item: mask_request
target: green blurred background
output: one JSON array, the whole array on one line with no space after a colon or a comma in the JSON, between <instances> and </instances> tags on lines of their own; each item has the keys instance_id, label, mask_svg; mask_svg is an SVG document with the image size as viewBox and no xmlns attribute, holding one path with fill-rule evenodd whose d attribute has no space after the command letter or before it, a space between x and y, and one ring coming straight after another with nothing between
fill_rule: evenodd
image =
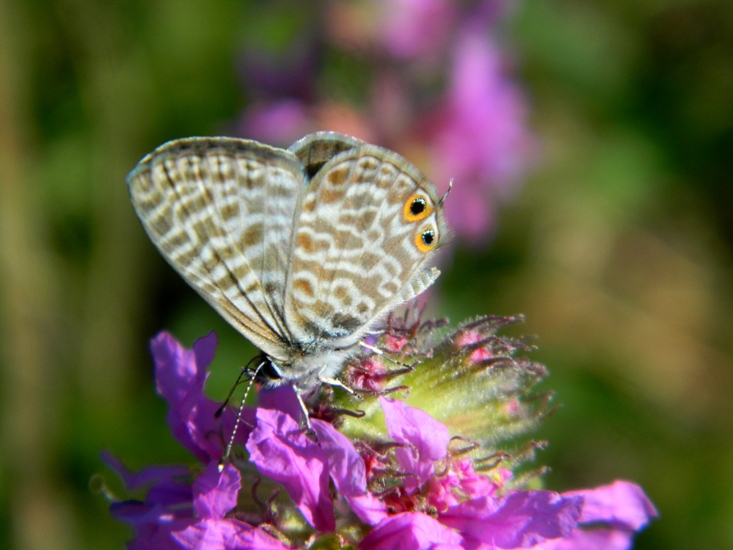
<instances>
[{"instance_id":1,"label":"green blurred background","mask_svg":"<svg viewBox=\"0 0 733 550\"><path fill-rule=\"evenodd\" d=\"M435 298L438 313L457 321L476 314L527 314L523 332L538 335L539 350L533 356L552 371L544 386L554 390L560 407L535 436L551 442L537 462L551 467L544 484L557 490L594 486L625 477L642 485L662 514L638 539L636 548L733 548L733 333L733 4L729 1L528 1L518 4L495 26L529 100L530 125L539 146L531 171L501 208L493 235L480 246L457 239ZM109 518L105 499L89 489L90 478L100 472L114 485L98 458L99 450L109 449L133 468L156 463L193 461L166 431L164 403L154 393L147 341L157 330L170 329L186 345L214 328L221 342L211 383L212 395L223 396L252 349L191 292L148 243L128 201L124 178L140 157L167 139L196 135L231 134L234 123L256 98L241 79L241 56L254 48L276 48L307 27L317 36L327 2L152 0L140 1L21 0L0 2L0 402L0 547L26 549L121 548L130 532ZM374 59L333 49L325 54L325 82L316 82L316 95L358 108Z\"/></svg>"}]
</instances>

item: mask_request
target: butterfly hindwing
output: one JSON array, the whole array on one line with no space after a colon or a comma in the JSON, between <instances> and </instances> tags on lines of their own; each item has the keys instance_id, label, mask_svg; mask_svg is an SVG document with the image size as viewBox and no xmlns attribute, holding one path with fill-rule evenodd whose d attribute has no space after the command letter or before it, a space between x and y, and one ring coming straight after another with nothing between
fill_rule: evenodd
<instances>
[{"instance_id":1,"label":"butterfly hindwing","mask_svg":"<svg viewBox=\"0 0 733 550\"><path fill-rule=\"evenodd\" d=\"M350 148L336 154L314 174L304 193L296 223L285 297L285 317L290 333L299 341L330 340L335 347L352 345L384 313L427 288L437 276L437 271L423 268L445 229L436 189L415 167L396 153L373 145L356 144ZM420 197L424 209L416 216L408 209L414 197ZM421 234L431 230L430 247L421 246Z\"/></svg>"}]
</instances>

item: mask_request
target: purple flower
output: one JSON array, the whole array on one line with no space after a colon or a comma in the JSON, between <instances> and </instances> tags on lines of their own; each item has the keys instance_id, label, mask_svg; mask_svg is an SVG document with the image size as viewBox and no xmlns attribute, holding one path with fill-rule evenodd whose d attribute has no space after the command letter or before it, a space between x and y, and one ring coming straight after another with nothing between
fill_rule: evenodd
<instances>
[{"instance_id":1,"label":"purple flower","mask_svg":"<svg viewBox=\"0 0 733 550\"><path fill-rule=\"evenodd\" d=\"M169 472L164 473L162 468L155 469L159 475L157 480L146 471L141 472L141 476L152 483L145 502L127 501L113 504L112 513L115 518L135 527L136 537L128 547L132 549L202 548L213 549L261 549L284 550L290 547L260 529L233 518L229 518L225 515L236 506L238 493L240 489L240 472L228 463L220 474L217 462L211 462L203 473L191 483L165 481L171 473L181 473L178 467L171 467ZM119 471L120 465L109 455L105 460L111 466Z\"/></svg>"},{"instance_id":2,"label":"purple flower","mask_svg":"<svg viewBox=\"0 0 733 550\"><path fill-rule=\"evenodd\" d=\"M280 550L289 547L263 531L238 520L225 518L225 514L236 506L238 493L241 487L239 471L230 464L225 465L223 472L219 472L217 463L212 462L193 484L194 494L194 505L197 518L190 521L185 529L171 532L172 538L179 543L181 547L195 549L203 548L212 549L265 549Z\"/></svg>"},{"instance_id":3,"label":"purple flower","mask_svg":"<svg viewBox=\"0 0 733 550\"><path fill-rule=\"evenodd\" d=\"M201 461L206 463L221 458L227 435L232 432L235 421L235 413L229 409L225 409L221 417L216 419L215 414L221 405L206 397L203 390L208 374L206 369L213 359L217 343L216 335L212 333L194 342L191 350L185 350L168 332L162 332L151 341L151 350L155 365L156 386L159 394L169 403L167 420L173 434L184 446ZM254 418L253 411L247 410L241 428L238 432L238 443L245 444L248 434L248 426L252 426Z\"/></svg>"},{"instance_id":4,"label":"purple flower","mask_svg":"<svg viewBox=\"0 0 733 550\"><path fill-rule=\"evenodd\" d=\"M400 524L404 530L421 532L429 524L432 533L445 535L431 541L463 548L520 548L549 543L564 545L557 548L587 548L582 545L570 545L575 540L583 541L588 533L580 530L583 524L608 524L614 528L603 532L611 535L615 529L628 538L656 515L656 511L639 487L627 482L617 482L610 486L588 491L578 491L562 494L549 491L508 491L502 496L495 496L501 487L498 483L468 484L473 490L459 490L461 477L450 465L455 460L448 455L445 427L422 412L411 408L398 401L380 398L390 436L404 444L397 459L406 476L405 489L412 502L421 502L413 497L416 491L421 491L429 504L422 513L432 510L437 522L448 529L442 529L411 512L399 514L379 524L362 542L361 548L375 548L389 540L395 543L406 535L397 529L394 517L408 515ZM443 508L429 495L437 488L444 488L443 483L428 483L442 477L454 477L452 497L463 496L463 502L442 497L452 505ZM470 482L475 482L476 475L472 468L464 468L463 473ZM433 466L447 459L449 464L442 464L443 473L437 475ZM592 534L597 539L606 538L605 534ZM455 533L460 534L460 542L454 537ZM427 545L414 547L431 548Z\"/></svg>"},{"instance_id":5,"label":"purple flower","mask_svg":"<svg viewBox=\"0 0 733 550\"><path fill-rule=\"evenodd\" d=\"M168 421L174 434L203 464L195 470L180 466L152 467L133 474L109 454L102 455L106 463L120 474L130 490L148 486L145 501L125 501L112 504L112 516L134 527L135 537L129 548L262 549L307 548L331 537L364 550L380 548L457 549L534 548L568 550L587 548L612 549L629 548L633 537L657 512L639 487L623 480L601 488L563 493L511 489L511 471L500 465L488 476L476 471L465 449L458 449L447 428L423 411L386 397L379 397L387 432L379 437L361 436L358 445L328 421L311 418L312 436L305 433L295 417L299 412L292 388L285 386L263 393L257 411L245 411L247 419L236 439L249 452L249 464L237 458L220 468L224 437L232 429L234 412L228 409L219 419L213 415L219 406L204 396L205 368L212 360L216 341L212 334L195 342L192 351L184 349L167 333L162 333L152 341L158 391L169 403ZM276 485L282 486L288 498L280 498ZM257 495L264 486L265 499Z\"/></svg>"},{"instance_id":6,"label":"purple flower","mask_svg":"<svg viewBox=\"0 0 733 550\"><path fill-rule=\"evenodd\" d=\"M380 524L377 529L370 532L361 542L359 546L361 550L396 549L403 548L418 549L462 550L466 548L465 541L458 532L445 526L430 516L422 513L408 512L391 517Z\"/></svg>"},{"instance_id":7,"label":"purple flower","mask_svg":"<svg viewBox=\"0 0 733 550\"><path fill-rule=\"evenodd\" d=\"M309 132L313 131L314 122L305 102L299 99L286 98L253 104L242 117L238 130L241 135L277 146L287 146Z\"/></svg>"},{"instance_id":8,"label":"purple flower","mask_svg":"<svg viewBox=\"0 0 733 550\"><path fill-rule=\"evenodd\" d=\"M450 435L448 430L445 426L431 418L428 414L420 410L409 407L402 402L380 397L380 404L384 412L389 436L397 442L403 445L395 450L396 459L403 472L407 472L411 475L405 478L405 488L409 493L425 483L434 475L434 464L446 457Z\"/></svg>"},{"instance_id":9,"label":"purple flower","mask_svg":"<svg viewBox=\"0 0 733 550\"><path fill-rule=\"evenodd\" d=\"M503 55L485 32L469 27L460 36L455 45L449 89L442 105L434 115L428 131L431 137L427 140L434 160L433 179L439 182L446 182L453 178L455 184L450 199L446 203L446 211L453 230L467 238L475 240L485 235L493 225L497 202L513 191L515 183L526 170L526 162L533 146L527 126L527 105L522 93L505 71Z\"/></svg>"},{"instance_id":10,"label":"purple flower","mask_svg":"<svg viewBox=\"0 0 733 550\"><path fill-rule=\"evenodd\" d=\"M128 547L135 550L176 548L267 549L285 549L290 547L255 526L224 516L236 506L238 493L241 487L239 470L228 463L220 474L218 466L224 446L223 433L230 434L235 422L234 412L227 408L219 419L214 416L220 405L204 396L203 390L208 374L206 368L213 358L216 346L216 336L212 333L196 341L192 350L185 350L170 334L163 332L151 341L151 349L154 359L157 390L169 404L167 419L173 435L207 467L197 477L185 466L159 466L147 468L136 474L129 472L115 457L105 452L102 459L123 478L129 491L145 486L149 487L145 501L126 501L114 503L111 508L113 517L131 525L137 535ZM255 416L250 411L245 410L245 424L240 424L237 441L245 443Z\"/></svg>"},{"instance_id":11,"label":"purple flower","mask_svg":"<svg viewBox=\"0 0 733 550\"><path fill-rule=\"evenodd\" d=\"M380 5L381 15L378 27L382 43L388 52L396 58L410 59L428 55L434 55L443 49L446 40L453 25L456 14L454 6L448 0L383 0Z\"/></svg>"},{"instance_id":12,"label":"purple flower","mask_svg":"<svg viewBox=\"0 0 733 550\"><path fill-rule=\"evenodd\" d=\"M328 492L329 475L327 458L320 446L306 437L299 425L292 417L280 411L260 409L257 414L257 427L253 432L247 443L247 449L250 453L250 460L256 464L261 473L283 485L295 504L311 526L320 531L328 532L334 530L335 524L332 504Z\"/></svg>"}]
</instances>

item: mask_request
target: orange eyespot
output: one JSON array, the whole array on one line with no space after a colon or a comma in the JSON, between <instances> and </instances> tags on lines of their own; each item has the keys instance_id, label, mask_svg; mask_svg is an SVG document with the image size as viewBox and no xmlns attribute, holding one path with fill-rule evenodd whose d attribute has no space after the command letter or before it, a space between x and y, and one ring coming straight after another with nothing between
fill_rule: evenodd
<instances>
[{"instance_id":1,"label":"orange eyespot","mask_svg":"<svg viewBox=\"0 0 733 550\"><path fill-rule=\"evenodd\" d=\"M403 211L403 215L408 222L412 222L421 220L427 217L433 210L429 197L425 196L424 193L418 192L412 195L406 202Z\"/></svg>"},{"instance_id":2,"label":"orange eyespot","mask_svg":"<svg viewBox=\"0 0 733 550\"><path fill-rule=\"evenodd\" d=\"M415 237L415 244L419 251L425 253L435 248L437 244L438 238L436 232L433 228L428 226L428 227L422 229Z\"/></svg>"}]
</instances>

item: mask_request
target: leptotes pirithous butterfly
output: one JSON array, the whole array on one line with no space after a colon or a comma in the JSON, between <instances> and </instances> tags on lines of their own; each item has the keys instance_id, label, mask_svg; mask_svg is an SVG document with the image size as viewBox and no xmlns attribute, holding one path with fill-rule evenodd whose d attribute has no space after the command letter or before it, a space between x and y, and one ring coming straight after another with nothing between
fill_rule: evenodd
<instances>
[{"instance_id":1,"label":"leptotes pirithous butterfly","mask_svg":"<svg viewBox=\"0 0 733 550\"><path fill-rule=\"evenodd\" d=\"M333 132L318 132L304 137L286 150L247 140L228 138L187 138L166 143L143 158L127 178L133 205L149 237L167 260L199 294L234 327L264 352L270 361L265 371L271 383L290 382L299 394L311 390L324 381L331 381L371 327L398 305L418 295L434 282L440 271L425 266L446 232L442 204L435 187L416 167L392 151Z\"/></svg>"}]
</instances>

